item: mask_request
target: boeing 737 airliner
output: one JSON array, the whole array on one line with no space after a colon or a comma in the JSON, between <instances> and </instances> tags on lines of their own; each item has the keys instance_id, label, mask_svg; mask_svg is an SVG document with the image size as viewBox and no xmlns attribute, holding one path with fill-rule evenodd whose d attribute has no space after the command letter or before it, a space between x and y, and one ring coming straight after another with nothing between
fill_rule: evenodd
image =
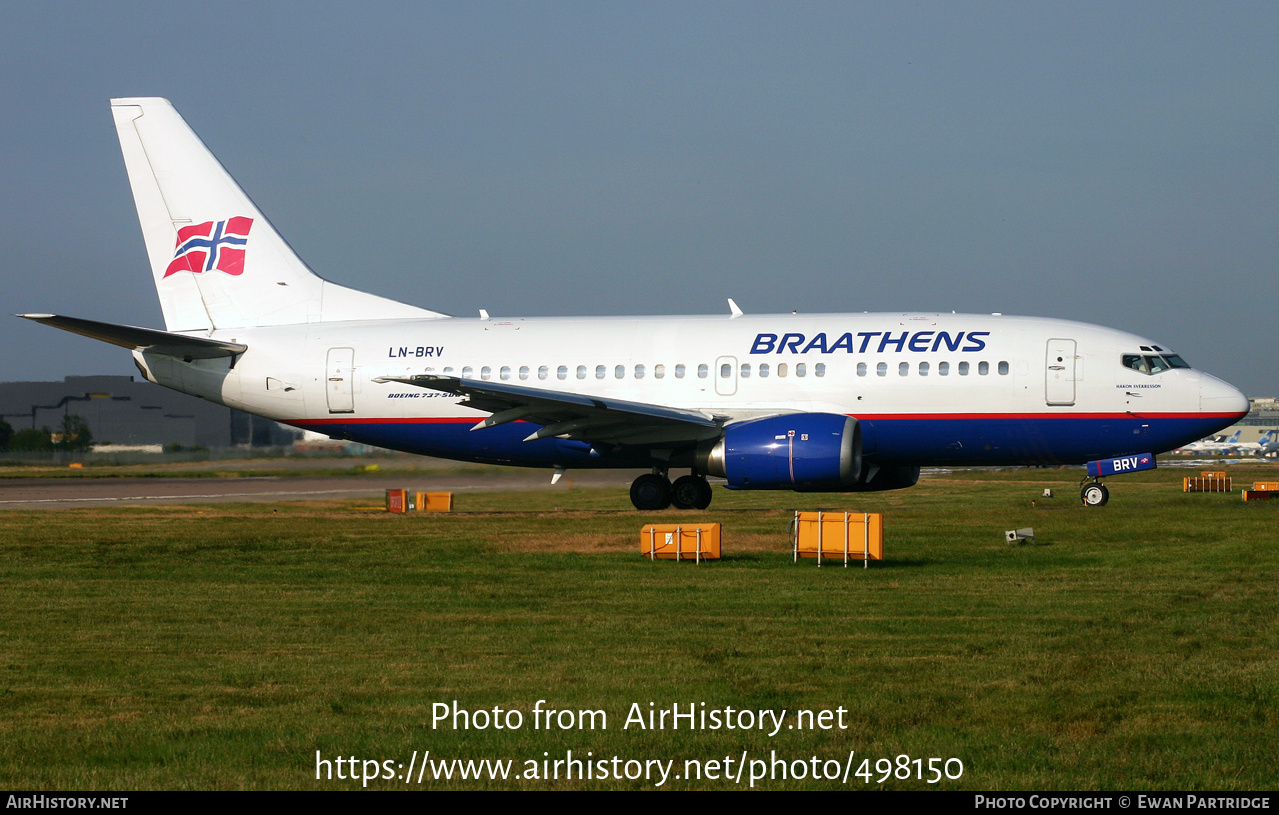
<instances>
[{"instance_id":1,"label":"boeing 737 airliner","mask_svg":"<svg viewBox=\"0 0 1279 815\"><path fill-rule=\"evenodd\" d=\"M533 319L458 318L366 294L320 279L301 261L165 99L124 98L111 105L166 326L164 331L44 314L21 316L128 348L143 376L164 386L330 436L429 456L530 467L651 469L632 483L631 500L639 509L705 508L712 498L707 476L724 478L730 488L845 492L893 489L915 485L922 465L1091 464L1084 503L1107 502L1100 475L1153 466L1154 455L1208 435L1245 415L1249 403L1235 387L1191 367L1165 345L1125 332L1077 322L997 315L889 314L746 315L730 300L730 313L718 316ZM672 484L668 472L689 470Z\"/></svg>"}]
</instances>

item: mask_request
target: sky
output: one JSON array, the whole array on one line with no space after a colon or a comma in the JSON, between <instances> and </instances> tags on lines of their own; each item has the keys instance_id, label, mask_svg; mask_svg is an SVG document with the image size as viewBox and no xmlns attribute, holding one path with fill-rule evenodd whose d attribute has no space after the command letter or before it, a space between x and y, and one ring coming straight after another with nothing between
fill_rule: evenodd
<instances>
[{"instance_id":1,"label":"sky","mask_svg":"<svg viewBox=\"0 0 1279 815\"><path fill-rule=\"evenodd\" d=\"M47 312L151 327L163 326L108 106L111 96L167 96L309 266L326 279L449 314L519 316L724 313L730 296L747 312L998 312L1074 319L1130 330L1177 350L1190 362L1257 396L1279 395L1274 343L1279 261L1279 3L764 2L34 3L0 1L0 227L6 313ZM79 374L135 374L128 352L5 315L0 321L0 381L53 380Z\"/></svg>"}]
</instances>

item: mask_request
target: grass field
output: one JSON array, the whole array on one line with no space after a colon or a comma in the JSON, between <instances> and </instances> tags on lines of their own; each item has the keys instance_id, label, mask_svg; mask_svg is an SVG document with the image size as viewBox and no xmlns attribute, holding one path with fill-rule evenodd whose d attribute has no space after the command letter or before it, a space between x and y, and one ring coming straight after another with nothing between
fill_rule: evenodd
<instances>
[{"instance_id":1,"label":"grass field","mask_svg":"<svg viewBox=\"0 0 1279 815\"><path fill-rule=\"evenodd\" d=\"M316 779L316 755L403 763L433 758L538 760L574 757L675 760L760 759L870 761L872 782L776 779L756 783L766 788L929 788L916 778L877 783L876 758L958 758L963 776L931 786L946 789L1274 789L1279 761L1279 523L1279 502L1241 502L1238 493L1183 495L1177 470L1160 470L1111 480L1111 505L1089 510L1079 505L1075 470L1020 470L933 477L909 491L847 496L717 492L712 512L637 514L620 490L466 494L453 514L392 516L337 502L0 512L0 786L43 789L344 789L361 781ZM791 563L786 525L792 509L816 507L886 512L886 560L867 570ZM631 704L769 710L844 710L844 728L779 731L623 728ZM722 522L725 559L700 566L643 560L638 554L641 524L676 519ZM432 704L456 702L464 709L518 709L525 719L519 730L432 728ZM653 781L571 780L423 781L408 788L645 788ZM540 698L556 709L605 711L608 729L534 730L531 713ZM748 783L670 777L666 788L733 788ZM1009 547L1003 530L1034 526L1040 546ZM400 780L375 780L369 788L405 788ZM1255 474L1235 466L1237 485Z\"/></svg>"}]
</instances>

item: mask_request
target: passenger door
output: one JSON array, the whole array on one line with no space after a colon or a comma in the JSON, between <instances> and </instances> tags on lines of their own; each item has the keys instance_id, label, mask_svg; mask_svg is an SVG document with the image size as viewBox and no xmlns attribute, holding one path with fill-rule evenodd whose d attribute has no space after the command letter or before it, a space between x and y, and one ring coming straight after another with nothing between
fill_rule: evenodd
<instances>
[{"instance_id":1,"label":"passenger door","mask_svg":"<svg viewBox=\"0 0 1279 815\"><path fill-rule=\"evenodd\" d=\"M1066 406L1075 404L1076 378L1076 342L1072 339L1053 338L1047 341L1046 356L1046 401L1048 405L1059 405Z\"/></svg>"},{"instance_id":2,"label":"passenger door","mask_svg":"<svg viewBox=\"0 0 1279 815\"><path fill-rule=\"evenodd\" d=\"M333 348L328 351L326 373L326 389L328 409L330 413L354 413L353 396L353 348Z\"/></svg>"}]
</instances>

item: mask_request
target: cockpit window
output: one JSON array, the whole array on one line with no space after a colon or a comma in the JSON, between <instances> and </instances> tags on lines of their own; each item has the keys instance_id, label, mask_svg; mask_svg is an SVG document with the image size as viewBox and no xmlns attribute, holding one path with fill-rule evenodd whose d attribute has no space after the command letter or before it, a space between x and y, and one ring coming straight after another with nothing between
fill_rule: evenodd
<instances>
[{"instance_id":1,"label":"cockpit window","mask_svg":"<svg viewBox=\"0 0 1279 815\"><path fill-rule=\"evenodd\" d=\"M1126 354L1122 356L1122 362L1123 366L1140 372L1145 374L1149 374L1149 368L1144 359L1141 355L1133 354Z\"/></svg>"},{"instance_id":2,"label":"cockpit window","mask_svg":"<svg viewBox=\"0 0 1279 815\"><path fill-rule=\"evenodd\" d=\"M1122 354L1122 362L1123 366L1147 375L1154 375L1173 368L1189 368L1190 366L1178 355L1166 353L1162 355L1146 354Z\"/></svg>"}]
</instances>

